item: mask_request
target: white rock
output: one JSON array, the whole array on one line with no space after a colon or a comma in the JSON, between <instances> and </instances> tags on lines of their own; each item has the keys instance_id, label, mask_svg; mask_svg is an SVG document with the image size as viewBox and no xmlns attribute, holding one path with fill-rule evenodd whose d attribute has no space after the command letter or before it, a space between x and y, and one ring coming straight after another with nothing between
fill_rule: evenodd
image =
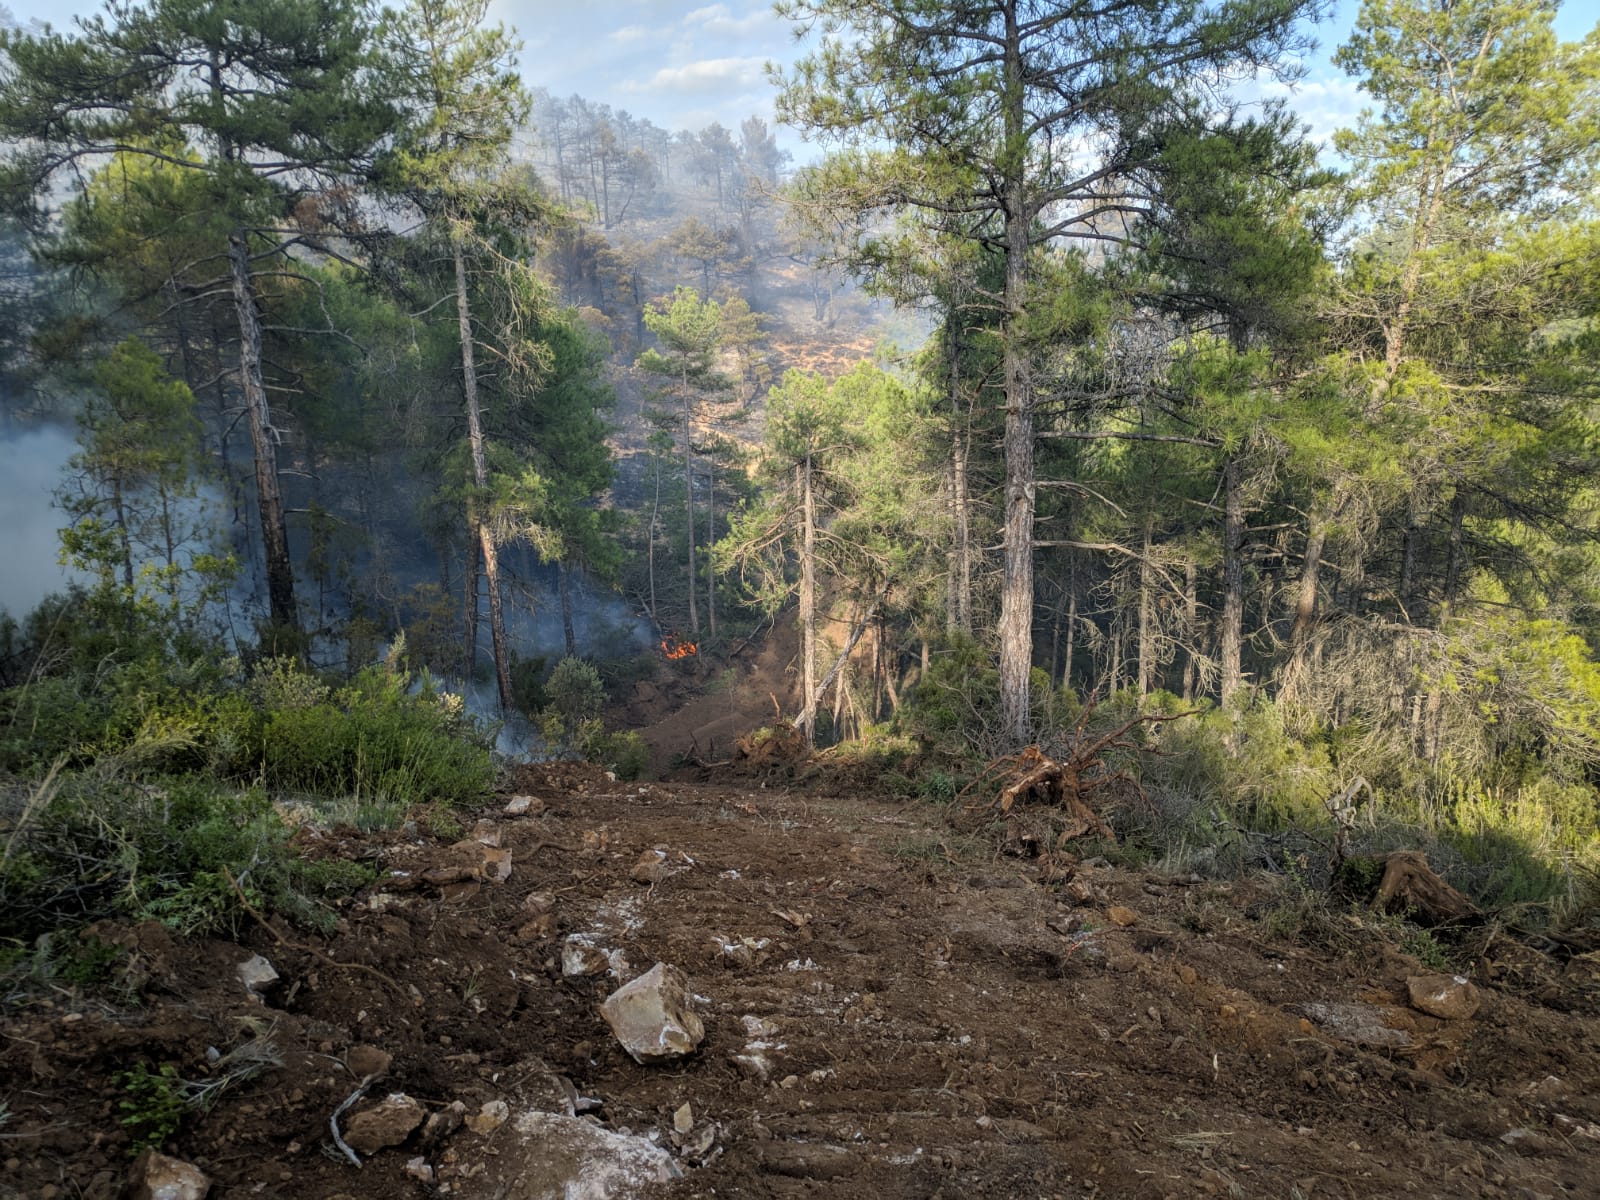
<instances>
[{"instance_id":1,"label":"white rock","mask_svg":"<svg viewBox=\"0 0 1600 1200\"><path fill-rule=\"evenodd\" d=\"M131 1200L203 1200L210 1187L210 1179L191 1163L164 1155L153 1150L146 1150L135 1162L129 1177L127 1194Z\"/></svg>"},{"instance_id":2,"label":"white rock","mask_svg":"<svg viewBox=\"0 0 1600 1200\"><path fill-rule=\"evenodd\" d=\"M1427 1014L1446 1020L1462 1020L1472 1017L1481 1005L1478 991L1464 976L1432 974L1407 978L1408 996L1411 1006Z\"/></svg>"},{"instance_id":3,"label":"white rock","mask_svg":"<svg viewBox=\"0 0 1600 1200\"><path fill-rule=\"evenodd\" d=\"M597 946L588 934L570 934L563 943L561 956L562 972L565 977L581 977L598 975L606 971L610 964L610 957L607 951Z\"/></svg>"},{"instance_id":4,"label":"white rock","mask_svg":"<svg viewBox=\"0 0 1600 1200\"><path fill-rule=\"evenodd\" d=\"M453 1194L468 1200L611 1200L632 1200L651 1184L668 1181L683 1174L669 1153L645 1138L614 1133L589 1120L544 1112L523 1112L495 1137L495 1153L486 1171L456 1184Z\"/></svg>"},{"instance_id":5,"label":"white rock","mask_svg":"<svg viewBox=\"0 0 1600 1200\"><path fill-rule=\"evenodd\" d=\"M641 1063L671 1059L691 1053L705 1037L703 1023L693 1009L693 1000L685 974L672 965L657 963L652 969L613 993L602 1005L602 1014L621 1044L635 1060Z\"/></svg>"},{"instance_id":6,"label":"white rock","mask_svg":"<svg viewBox=\"0 0 1600 1200\"><path fill-rule=\"evenodd\" d=\"M509 1105L504 1101L499 1099L486 1102L482 1105L478 1114L466 1120L467 1126L476 1133L486 1136L492 1133L507 1121L510 1115Z\"/></svg>"},{"instance_id":7,"label":"white rock","mask_svg":"<svg viewBox=\"0 0 1600 1200\"><path fill-rule=\"evenodd\" d=\"M528 813L533 803L533 797L526 795L514 796L506 805L503 811L508 815L523 815Z\"/></svg>"},{"instance_id":8,"label":"white rock","mask_svg":"<svg viewBox=\"0 0 1600 1200\"><path fill-rule=\"evenodd\" d=\"M263 991L279 980L280 976L266 958L258 954L251 957L238 965L236 972L238 979L252 998L259 1002Z\"/></svg>"},{"instance_id":9,"label":"white rock","mask_svg":"<svg viewBox=\"0 0 1600 1200\"><path fill-rule=\"evenodd\" d=\"M418 1101L403 1093L392 1093L372 1107L359 1110L350 1118L343 1136L347 1144L360 1155L369 1156L385 1148L400 1145L425 1121L426 1111Z\"/></svg>"}]
</instances>

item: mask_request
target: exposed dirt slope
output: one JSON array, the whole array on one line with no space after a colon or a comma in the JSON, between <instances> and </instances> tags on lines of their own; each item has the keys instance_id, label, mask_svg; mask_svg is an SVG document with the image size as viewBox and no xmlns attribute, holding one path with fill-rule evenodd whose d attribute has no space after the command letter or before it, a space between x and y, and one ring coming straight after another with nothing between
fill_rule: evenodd
<instances>
[{"instance_id":1,"label":"exposed dirt slope","mask_svg":"<svg viewBox=\"0 0 1600 1200\"><path fill-rule=\"evenodd\" d=\"M673 1114L688 1103L697 1133L715 1123L707 1161L659 1190L664 1196L1013 1197L1362 1197L1591 1196L1600 1194L1600 1044L1595 963L1560 963L1498 941L1477 968L1484 1005L1471 1020L1442 1022L1407 1006L1405 980L1423 968L1352 927L1344 955L1273 939L1259 918L1281 902L1269 882L1176 879L1109 868L1079 870L1076 892L1042 888L1023 864L980 854L923 807L903 807L871 794L800 794L778 786L616 785L588 767L527 767L513 789L544 800L543 812L496 819L513 866L507 882L415 888L353 907L330 941L251 927L241 941L179 944L145 929L138 959L149 978L145 1007L117 1011L63 991L10 1015L0 1049L2 1195L112 1197L128 1161L111 1075L141 1061L204 1080L209 1046L225 1051L265 1028L284 1064L229 1094L167 1144L211 1174L215 1196L392 1197L480 1194L508 1168L503 1145L466 1127L425 1148L413 1137L353 1168L329 1151L328 1120L381 1049L393 1059L374 1095L401 1090L435 1113L460 1100L471 1117L488 1101L561 1109L570 1093L599 1099L604 1122L673 1143ZM638 1066L619 1049L596 1010L617 979L562 977L559 947L574 932L625 957L629 975L662 960L685 968L702 1002L707 1038L696 1056L668 1068ZM1359 1049L1306 1018L1305 1004L1368 1003L1410 1044ZM375 848L400 883L450 859L442 840L388 835ZM244 998L233 967L258 951L285 976L262 1007ZM675 872L648 887L629 878L641 853L660 846ZM374 841L351 836L324 851L369 854ZM553 896L553 929L540 929L538 892ZM749 1057L751 1040L768 1042L769 1077ZM438 1173L431 1185L406 1174L415 1157Z\"/></svg>"}]
</instances>

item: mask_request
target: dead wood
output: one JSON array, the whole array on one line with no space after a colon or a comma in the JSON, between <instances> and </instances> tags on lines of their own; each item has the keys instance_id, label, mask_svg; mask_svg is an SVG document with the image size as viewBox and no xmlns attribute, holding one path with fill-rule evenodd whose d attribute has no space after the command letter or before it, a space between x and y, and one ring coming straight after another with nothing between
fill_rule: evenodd
<instances>
[{"instance_id":1,"label":"dead wood","mask_svg":"<svg viewBox=\"0 0 1600 1200\"><path fill-rule=\"evenodd\" d=\"M1139 714L1106 733L1089 740L1084 731L1095 706L1085 705L1063 758L1048 758L1038 745L1030 745L1018 754L993 761L961 795L965 796L981 783L998 781L1003 785L996 796L982 809L1010 817L1019 799L1032 798L1058 809L1064 818L1056 842L1058 847L1071 840L1090 834L1115 843L1115 834L1104 815L1088 802L1090 795L1118 781L1126 784L1148 805L1148 800L1135 778L1126 771L1111 770L1104 761L1105 752L1115 749L1146 751L1126 736L1139 725L1164 723L1194 714Z\"/></svg>"},{"instance_id":2,"label":"dead wood","mask_svg":"<svg viewBox=\"0 0 1600 1200\"><path fill-rule=\"evenodd\" d=\"M1421 923L1432 925L1458 924L1479 920L1482 914L1467 897L1437 875L1428 864L1424 854L1417 851L1397 851L1384 856L1384 872L1374 902L1375 906L1385 911L1400 912Z\"/></svg>"},{"instance_id":3,"label":"dead wood","mask_svg":"<svg viewBox=\"0 0 1600 1200\"><path fill-rule=\"evenodd\" d=\"M803 734L793 723L781 721L768 728L739 736L735 744L735 759L753 765L794 765L804 760L808 752Z\"/></svg>"}]
</instances>

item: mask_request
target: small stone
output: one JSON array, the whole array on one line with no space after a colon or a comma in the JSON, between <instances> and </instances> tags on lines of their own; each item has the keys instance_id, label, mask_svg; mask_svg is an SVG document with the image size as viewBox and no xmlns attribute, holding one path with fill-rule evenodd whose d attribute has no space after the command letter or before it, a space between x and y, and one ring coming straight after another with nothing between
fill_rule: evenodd
<instances>
[{"instance_id":1,"label":"small stone","mask_svg":"<svg viewBox=\"0 0 1600 1200\"><path fill-rule=\"evenodd\" d=\"M483 854L483 875L486 880L498 883L504 882L510 878L512 871L512 855L510 850L491 847L486 845Z\"/></svg>"},{"instance_id":2,"label":"small stone","mask_svg":"<svg viewBox=\"0 0 1600 1200\"><path fill-rule=\"evenodd\" d=\"M1232 1019L1236 1017L1238 1010L1234 1005L1228 1004L1220 1005L1219 1014L1223 1019Z\"/></svg>"},{"instance_id":3,"label":"small stone","mask_svg":"<svg viewBox=\"0 0 1600 1200\"><path fill-rule=\"evenodd\" d=\"M496 1142L499 1178L492 1193L524 1200L547 1197L566 1197L572 1200L623 1200L646 1193L652 1183L664 1182L683 1174L668 1152L646 1138L615 1133L590 1121L553 1113L532 1111L520 1113ZM488 1195L491 1189L482 1187L465 1194Z\"/></svg>"},{"instance_id":4,"label":"small stone","mask_svg":"<svg viewBox=\"0 0 1600 1200\"><path fill-rule=\"evenodd\" d=\"M777 1086L786 1090L792 1090L798 1087L801 1081L798 1075L794 1074L790 1074L782 1079Z\"/></svg>"},{"instance_id":5,"label":"small stone","mask_svg":"<svg viewBox=\"0 0 1600 1200\"><path fill-rule=\"evenodd\" d=\"M258 1002L262 1002L263 993L279 980L280 976L266 958L258 954L240 963L236 970L237 977L249 995Z\"/></svg>"},{"instance_id":6,"label":"small stone","mask_svg":"<svg viewBox=\"0 0 1600 1200\"><path fill-rule=\"evenodd\" d=\"M562 947L562 975L568 978L594 976L603 973L609 965L609 957L605 950L595 945L587 934L571 934L565 940Z\"/></svg>"},{"instance_id":7,"label":"small stone","mask_svg":"<svg viewBox=\"0 0 1600 1200\"><path fill-rule=\"evenodd\" d=\"M516 816L525 815L533 811L539 811L543 809L543 804L527 794L511 797L504 809L505 814Z\"/></svg>"},{"instance_id":8,"label":"small stone","mask_svg":"<svg viewBox=\"0 0 1600 1200\"><path fill-rule=\"evenodd\" d=\"M165 1155L153 1150L146 1150L136 1159L128 1179L127 1194L131 1200L202 1200L210 1187L210 1180L199 1168L188 1162Z\"/></svg>"},{"instance_id":9,"label":"small stone","mask_svg":"<svg viewBox=\"0 0 1600 1200\"><path fill-rule=\"evenodd\" d=\"M1139 916L1134 910L1120 905L1113 905L1107 911L1107 918L1118 926L1125 927L1132 926L1138 922Z\"/></svg>"},{"instance_id":10,"label":"small stone","mask_svg":"<svg viewBox=\"0 0 1600 1200\"><path fill-rule=\"evenodd\" d=\"M1404 1030L1385 1025L1383 1012L1373 1006L1359 1003L1318 1002L1300 1005L1302 1012L1324 1032L1350 1044L1365 1048L1383 1048L1407 1046L1411 1044L1410 1035Z\"/></svg>"},{"instance_id":11,"label":"small stone","mask_svg":"<svg viewBox=\"0 0 1600 1200\"><path fill-rule=\"evenodd\" d=\"M730 1060L738 1069L748 1077L762 1083L767 1082L773 1071L773 1065L766 1055L758 1051L745 1051L747 1052L730 1055Z\"/></svg>"},{"instance_id":12,"label":"small stone","mask_svg":"<svg viewBox=\"0 0 1600 1200\"><path fill-rule=\"evenodd\" d=\"M694 1119L691 1105L686 1102L675 1111L673 1118L674 1131L681 1135L688 1133L693 1129Z\"/></svg>"},{"instance_id":13,"label":"small stone","mask_svg":"<svg viewBox=\"0 0 1600 1200\"><path fill-rule=\"evenodd\" d=\"M1600 1125L1579 1121L1565 1114L1557 1113L1552 1116L1552 1124L1557 1131L1568 1137L1581 1137L1591 1141L1600 1141Z\"/></svg>"},{"instance_id":14,"label":"small stone","mask_svg":"<svg viewBox=\"0 0 1600 1200\"><path fill-rule=\"evenodd\" d=\"M671 1059L691 1053L705 1037L703 1023L693 1008L693 997L686 977L680 968L658 962L651 970L615 991L602 1005L602 1015L626 1051L639 1063Z\"/></svg>"},{"instance_id":15,"label":"small stone","mask_svg":"<svg viewBox=\"0 0 1600 1200\"><path fill-rule=\"evenodd\" d=\"M1407 977L1408 998L1413 1008L1446 1021L1468 1019L1477 1012L1480 1002L1478 991L1465 977L1438 974Z\"/></svg>"},{"instance_id":16,"label":"small stone","mask_svg":"<svg viewBox=\"0 0 1600 1200\"><path fill-rule=\"evenodd\" d=\"M424 1124L421 1136L421 1145L425 1148L434 1146L461 1127L464 1122L466 1107L462 1101L456 1100L446 1108L429 1116Z\"/></svg>"},{"instance_id":17,"label":"small stone","mask_svg":"<svg viewBox=\"0 0 1600 1200\"><path fill-rule=\"evenodd\" d=\"M630 871L630 878L636 882L653 885L669 877L675 872L667 863L667 852L660 848L646 849Z\"/></svg>"},{"instance_id":18,"label":"small stone","mask_svg":"<svg viewBox=\"0 0 1600 1200\"><path fill-rule=\"evenodd\" d=\"M479 819L475 824L471 835L472 839L488 847L497 848L501 847L501 832L499 826L490 819Z\"/></svg>"},{"instance_id":19,"label":"small stone","mask_svg":"<svg viewBox=\"0 0 1600 1200\"><path fill-rule=\"evenodd\" d=\"M363 1156L369 1156L385 1148L400 1145L422 1124L426 1116L423 1106L413 1098L402 1093L393 1093L374 1106L359 1111L350 1119L343 1138L351 1148Z\"/></svg>"},{"instance_id":20,"label":"small stone","mask_svg":"<svg viewBox=\"0 0 1600 1200\"><path fill-rule=\"evenodd\" d=\"M486 1102L482 1105L478 1114L466 1120L467 1127L481 1135L491 1134L509 1119L509 1106L505 1101L496 1099Z\"/></svg>"},{"instance_id":21,"label":"small stone","mask_svg":"<svg viewBox=\"0 0 1600 1200\"><path fill-rule=\"evenodd\" d=\"M1198 974L1194 968L1180 963L1176 969L1176 972L1181 982L1188 986L1192 986L1198 981Z\"/></svg>"},{"instance_id":22,"label":"small stone","mask_svg":"<svg viewBox=\"0 0 1600 1200\"><path fill-rule=\"evenodd\" d=\"M534 917L518 927L514 935L516 941L523 942L541 940L554 934L556 921L553 914L546 913Z\"/></svg>"},{"instance_id":23,"label":"small stone","mask_svg":"<svg viewBox=\"0 0 1600 1200\"><path fill-rule=\"evenodd\" d=\"M1510 1130L1500 1136L1499 1140L1520 1154L1532 1156L1549 1154L1557 1151L1561 1146L1551 1137L1536 1132L1527 1128L1519 1127Z\"/></svg>"},{"instance_id":24,"label":"small stone","mask_svg":"<svg viewBox=\"0 0 1600 1200\"><path fill-rule=\"evenodd\" d=\"M409 1177L424 1183L432 1183L435 1178L435 1172L422 1156L417 1156L407 1161L403 1172Z\"/></svg>"},{"instance_id":25,"label":"small stone","mask_svg":"<svg viewBox=\"0 0 1600 1200\"><path fill-rule=\"evenodd\" d=\"M392 1062L392 1055L376 1047L364 1043L351 1048L346 1055L345 1062L352 1075L358 1078L381 1076L387 1072Z\"/></svg>"}]
</instances>

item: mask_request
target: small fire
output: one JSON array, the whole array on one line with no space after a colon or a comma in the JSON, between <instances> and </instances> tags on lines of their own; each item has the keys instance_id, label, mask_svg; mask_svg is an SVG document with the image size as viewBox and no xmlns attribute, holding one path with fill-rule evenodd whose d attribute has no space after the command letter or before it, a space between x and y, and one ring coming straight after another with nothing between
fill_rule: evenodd
<instances>
[{"instance_id":1,"label":"small fire","mask_svg":"<svg viewBox=\"0 0 1600 1200\"><path fill-rule=\"evenodd\" d=\"M682 641L674 636L670 635L661 640L659 644L662 651L668 660L677 660L697 654L697 645L689 641Z\"/></svg>"}]
</instances>

